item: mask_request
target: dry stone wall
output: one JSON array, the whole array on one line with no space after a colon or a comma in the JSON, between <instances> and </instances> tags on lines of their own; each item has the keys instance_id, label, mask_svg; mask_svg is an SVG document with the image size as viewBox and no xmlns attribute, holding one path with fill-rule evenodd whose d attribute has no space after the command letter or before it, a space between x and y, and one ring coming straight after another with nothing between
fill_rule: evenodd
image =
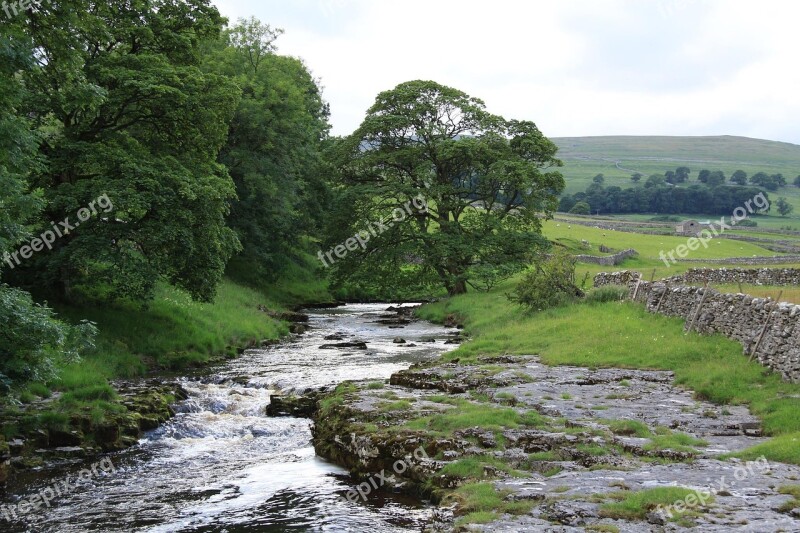
<instances>
[{"instance_id":1,"label":"dry stone wall","mask_svg":"<svg viewBox=\"0 0 800 533\"><path fill-rule=\"evenodd\" d=\"M747 356L752 356L762 364L781 374L785 380L800 383L800 305L775 302L768 298L756 298L749 295L724 293L708 288L675 285L668 280L653 282L644 281L638 272L599 273L594 280L595 286L614 284L628 286L631 298L645 305L648 311L683 318L686 322L686 328L702 333L720 333L741 343Z\"/></svg>"},{"instance_id":2,"label":"dry stone wall","mask_svg":"<svg viewBox=\"0 0 800 533\"><path fill-rule=\"evenodd\" d=\"M575 259L579 262L597 264L607 266L616 266L626 259L638 255L635 249L628 249L609 256L575 255Z\"/></svg>"},{"instance_id":3,"label":"dry stone wall","mask_svg":"<svg viewBox=\"0 0 800 533\"><path fill-rule=\"evenodd\" d=\"M709 268L690 268L684 274L672 277L667 281L689 283L705 283L705 282L722 284L731 283L736 283L760 285L800 285L800 269L794 268L762 268L758 269L726 268L713 269Z\"/></svg>"}]
</instances>

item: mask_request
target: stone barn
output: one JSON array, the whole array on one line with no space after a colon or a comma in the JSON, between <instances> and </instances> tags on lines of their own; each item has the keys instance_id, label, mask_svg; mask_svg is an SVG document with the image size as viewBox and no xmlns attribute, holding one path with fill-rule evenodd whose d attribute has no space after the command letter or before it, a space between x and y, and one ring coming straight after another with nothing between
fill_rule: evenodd
<instances>
[{"instance_id":1,"label":"stone barn","mask_svg":"<svg viewBox=\"0 0 800 533\"><path fill-rule=\"evenodd\" d=\"M676 233L681 236L696 236L702 231L703 227L698 221L694 220L687 220L676 226Z\"/></svg>"}]
</instances>

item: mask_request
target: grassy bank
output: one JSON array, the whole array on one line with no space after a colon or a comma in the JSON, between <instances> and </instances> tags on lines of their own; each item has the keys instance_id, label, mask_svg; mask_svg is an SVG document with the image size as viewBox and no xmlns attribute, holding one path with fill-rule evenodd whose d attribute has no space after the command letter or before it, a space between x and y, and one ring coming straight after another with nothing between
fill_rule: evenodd
<instances>
[{"instance_id":1,"label":"grassy bank","mask_svg":"<svg viewBox=\"0 0 800 533\"><path fill-rule=\"evenodd\" d=\"M595 304L577 304L528 315L504 296L513 289L514 283L510 282L489 293L464 295L423 307L418 314L423 318L441 322L449 315L460 316L472 340L443 357L447 360L460 359L463 363L485 355L540 355L543 362L552 365L572 365L595 368L608 367L673 370L677 383L695 391L698 397L719 404L745 404L763 420L764 432L776 438L755 450L741 455L763 454L771 460L800 464L800 420L796 415L800 406L800 386L783 382L780 377L744 357L739 344L721 336L684 335L682 320L647 313L642 306L626 302Z\"/></svg>"},{"instance_id":2,"label":"grassy bank","mask_svg":"<svg viewBox=\"0 0 800 533\"><path fill-rule=\"evenodd\" d=\"M265 341L276 340L288 333L288 325L271 317L267 311L280 311L302 303L331 301L325 280L319 277L311 262L306 260L290 265L278 282L255 287L227 278L220 285L214 303L196 303L184 292L164 284L158 286L156 297L144 307L135 302L119 302L109 305L56 305L55 309L61 317L71 322L86 319L96 323L99 331L95 349L83 355L80 361L58 369L58 377L45 383L28 383L18 387L11 397L21 401L21 408L8 403L5 414L32 411L40 418L42 427L47 427L50 421L68 419L74 413L90 411L97 422L120 412L115 391L108 383L112 379L138 377L154 371L184 369L235 356L243 349ZM9 437L14 437L14 427L6 427L1 431Z\"/></svg>"}]
</instances>

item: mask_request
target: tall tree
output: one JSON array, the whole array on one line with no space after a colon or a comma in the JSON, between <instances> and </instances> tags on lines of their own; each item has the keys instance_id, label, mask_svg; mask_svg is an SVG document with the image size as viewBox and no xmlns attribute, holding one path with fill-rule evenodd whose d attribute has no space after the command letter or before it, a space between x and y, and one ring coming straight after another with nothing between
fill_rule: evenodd
<instances>
[{"instance_id":1,"label":"tall tree","mask_svg":"<svg viewBox=\"0 0 800 533\"><path fill-rule=\"evenodd\" d=\"M45 190L48 204L44 221L63 220L104 195L115 210L89 219L57 240L52 251L39 252L28 264L23 281L32 285L55 288L68 297L77 292L94 297L148 299L160 278L188 290L196 299L211 300L229 258L239 245L224 219L235 190L225 168L216 161L239 97L239 88L226 77L202 72L198 67L202 45L217 39L224 19L207 0L168 0L98 3L85 0L69 0L45 3L25 18L25 28L38 64L23 76L32 96L25 111L42 135L41 153L49 159L49 168L35 175L33 184Z\"/></svg>"},{"instance_id":2,"label":"tall tree","mask_svg":"<svg viewBox=\"0 0 800 533\"><path fill-rule=\"evenodd\" d=\"M706 184L710 187L717 187L725 183L726 179L725 174L721 171L714 171L709 173L707 177Z\"/></svg>"},{"instance_id":3,"label":"tall tree","mask_svg":"<svg viewBox=\"0 0 800 533\"><path fill-rule=\"evenodd\" d=\"M323 178L322 145L328 134L328 107L322 98L321 89L301 60L274 54L272 41L282 32L252 19L241 20L226 32L229 40L207 58L206 68L212 71L224 71L235 77L243 90L243 95L232 121L230 134L218 160L228 168L236 187L237 199L232 202L229 223L240 239L244 250L231 261L228 272L239 280L256 283L275 279L299 245L300 237L319 232L322 214L327 210L328 186ZM253 50L262 50L256 68Z\"/></svg>"},{"instance_id":4,"label":"tall tree","mask_svg":"<svg viewBox=\"0 0 800 533\"><path fill-rule=\"evenodd\" d=\"M739 185L743 186L747 184L747 173L742 170L737 170L730 176L730 181Z\"/></svg>"},{"instance_id":5,"label":"tall tree","mask_svg":"<svg viewBox=\"0 0 800 533\"><path fill-rule=\"evenodd\" d=\"M275 51L274 41L285 31L279 28L273 28L269 25L262 23L254 17L239 19L238 23L228 32L231 45L245 57L254 74L258 72L263 60Z\"/></svg>"},{"instance_id":6,"label":"tall tree","mask_svg":"<svg viewBox=\"0 0 800 533\"><path fill-rule=\"evenodd\" d=\"M557 146L543 135L532 122L510 120L488 113L483 102L458 90L430 81L411 81L379 94L359 128L337 146L336 159L346 191L346 213L350 222L331 242L372 221L381 220L422 197L427 203L427 210L414 209L406 222L396 224L369 243L366 253L349 255L342 263L344 273L349 268L373 268L387 276L385 283L393 283L398 275L411 271L416 280L436 281L451 294L460 294L482 277L490 279L507 271L508 264L521 267L531 251L544 245L539 214L550 216L557 206L557 197L564 187L563 175L553 169L563 164L556 157Z\"/></svg>"},{"instance_id":7,"label":"tall tree","mask_svg":"<svg viewBox=\"0 0 800 533\"><path fill-rule=\"evenodd\" d=\"M0 34L0 207L0 272L17 267L12 254L18 256L18 247L31 240L37 216L43 207L42 191L29 191L27 181L31 172L41 170L41 162L37 157L37 138L27 117L20 111L26 92L18 75L34 67L27 41L19 28L8 25ZM0 283L0 392L6 392L13 381L50 379L54 377L57 363L75 360L81 350L90 347L95 331L91 324L85 323L74 327L57 320L50 309L35 303L27 292Z\"/></svg>"},{"instance_id":8,"label":"tall tree","mask_svg":"<svg viewBox=\"0 0 800 533\"><path fill-rule=\"evenodd\" d=\"M785 197L779 197L775 204L778 212L780 216L785 217L792 213L795 208L789 203Z\"/></svg>"}]
</instances>

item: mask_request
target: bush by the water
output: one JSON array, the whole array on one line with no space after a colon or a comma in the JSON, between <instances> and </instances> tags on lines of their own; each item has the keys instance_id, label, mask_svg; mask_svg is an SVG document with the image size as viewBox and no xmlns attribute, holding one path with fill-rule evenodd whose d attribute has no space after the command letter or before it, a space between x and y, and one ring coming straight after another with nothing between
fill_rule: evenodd
<instances>
[{"instance_id":1,"label":"bush by the water","mask_svg":"<svg viewBox=\"0 0 800 533\"><path fill-rule=\"evenodd\" d=\"M538 311L570 303L583 296L583 291L575 284L575 258L566 251L561 249L555 249L552 254L542 255L536 259L512 294L508 295L509 299L533 311Z\"/></svg>"}]
</instances>

